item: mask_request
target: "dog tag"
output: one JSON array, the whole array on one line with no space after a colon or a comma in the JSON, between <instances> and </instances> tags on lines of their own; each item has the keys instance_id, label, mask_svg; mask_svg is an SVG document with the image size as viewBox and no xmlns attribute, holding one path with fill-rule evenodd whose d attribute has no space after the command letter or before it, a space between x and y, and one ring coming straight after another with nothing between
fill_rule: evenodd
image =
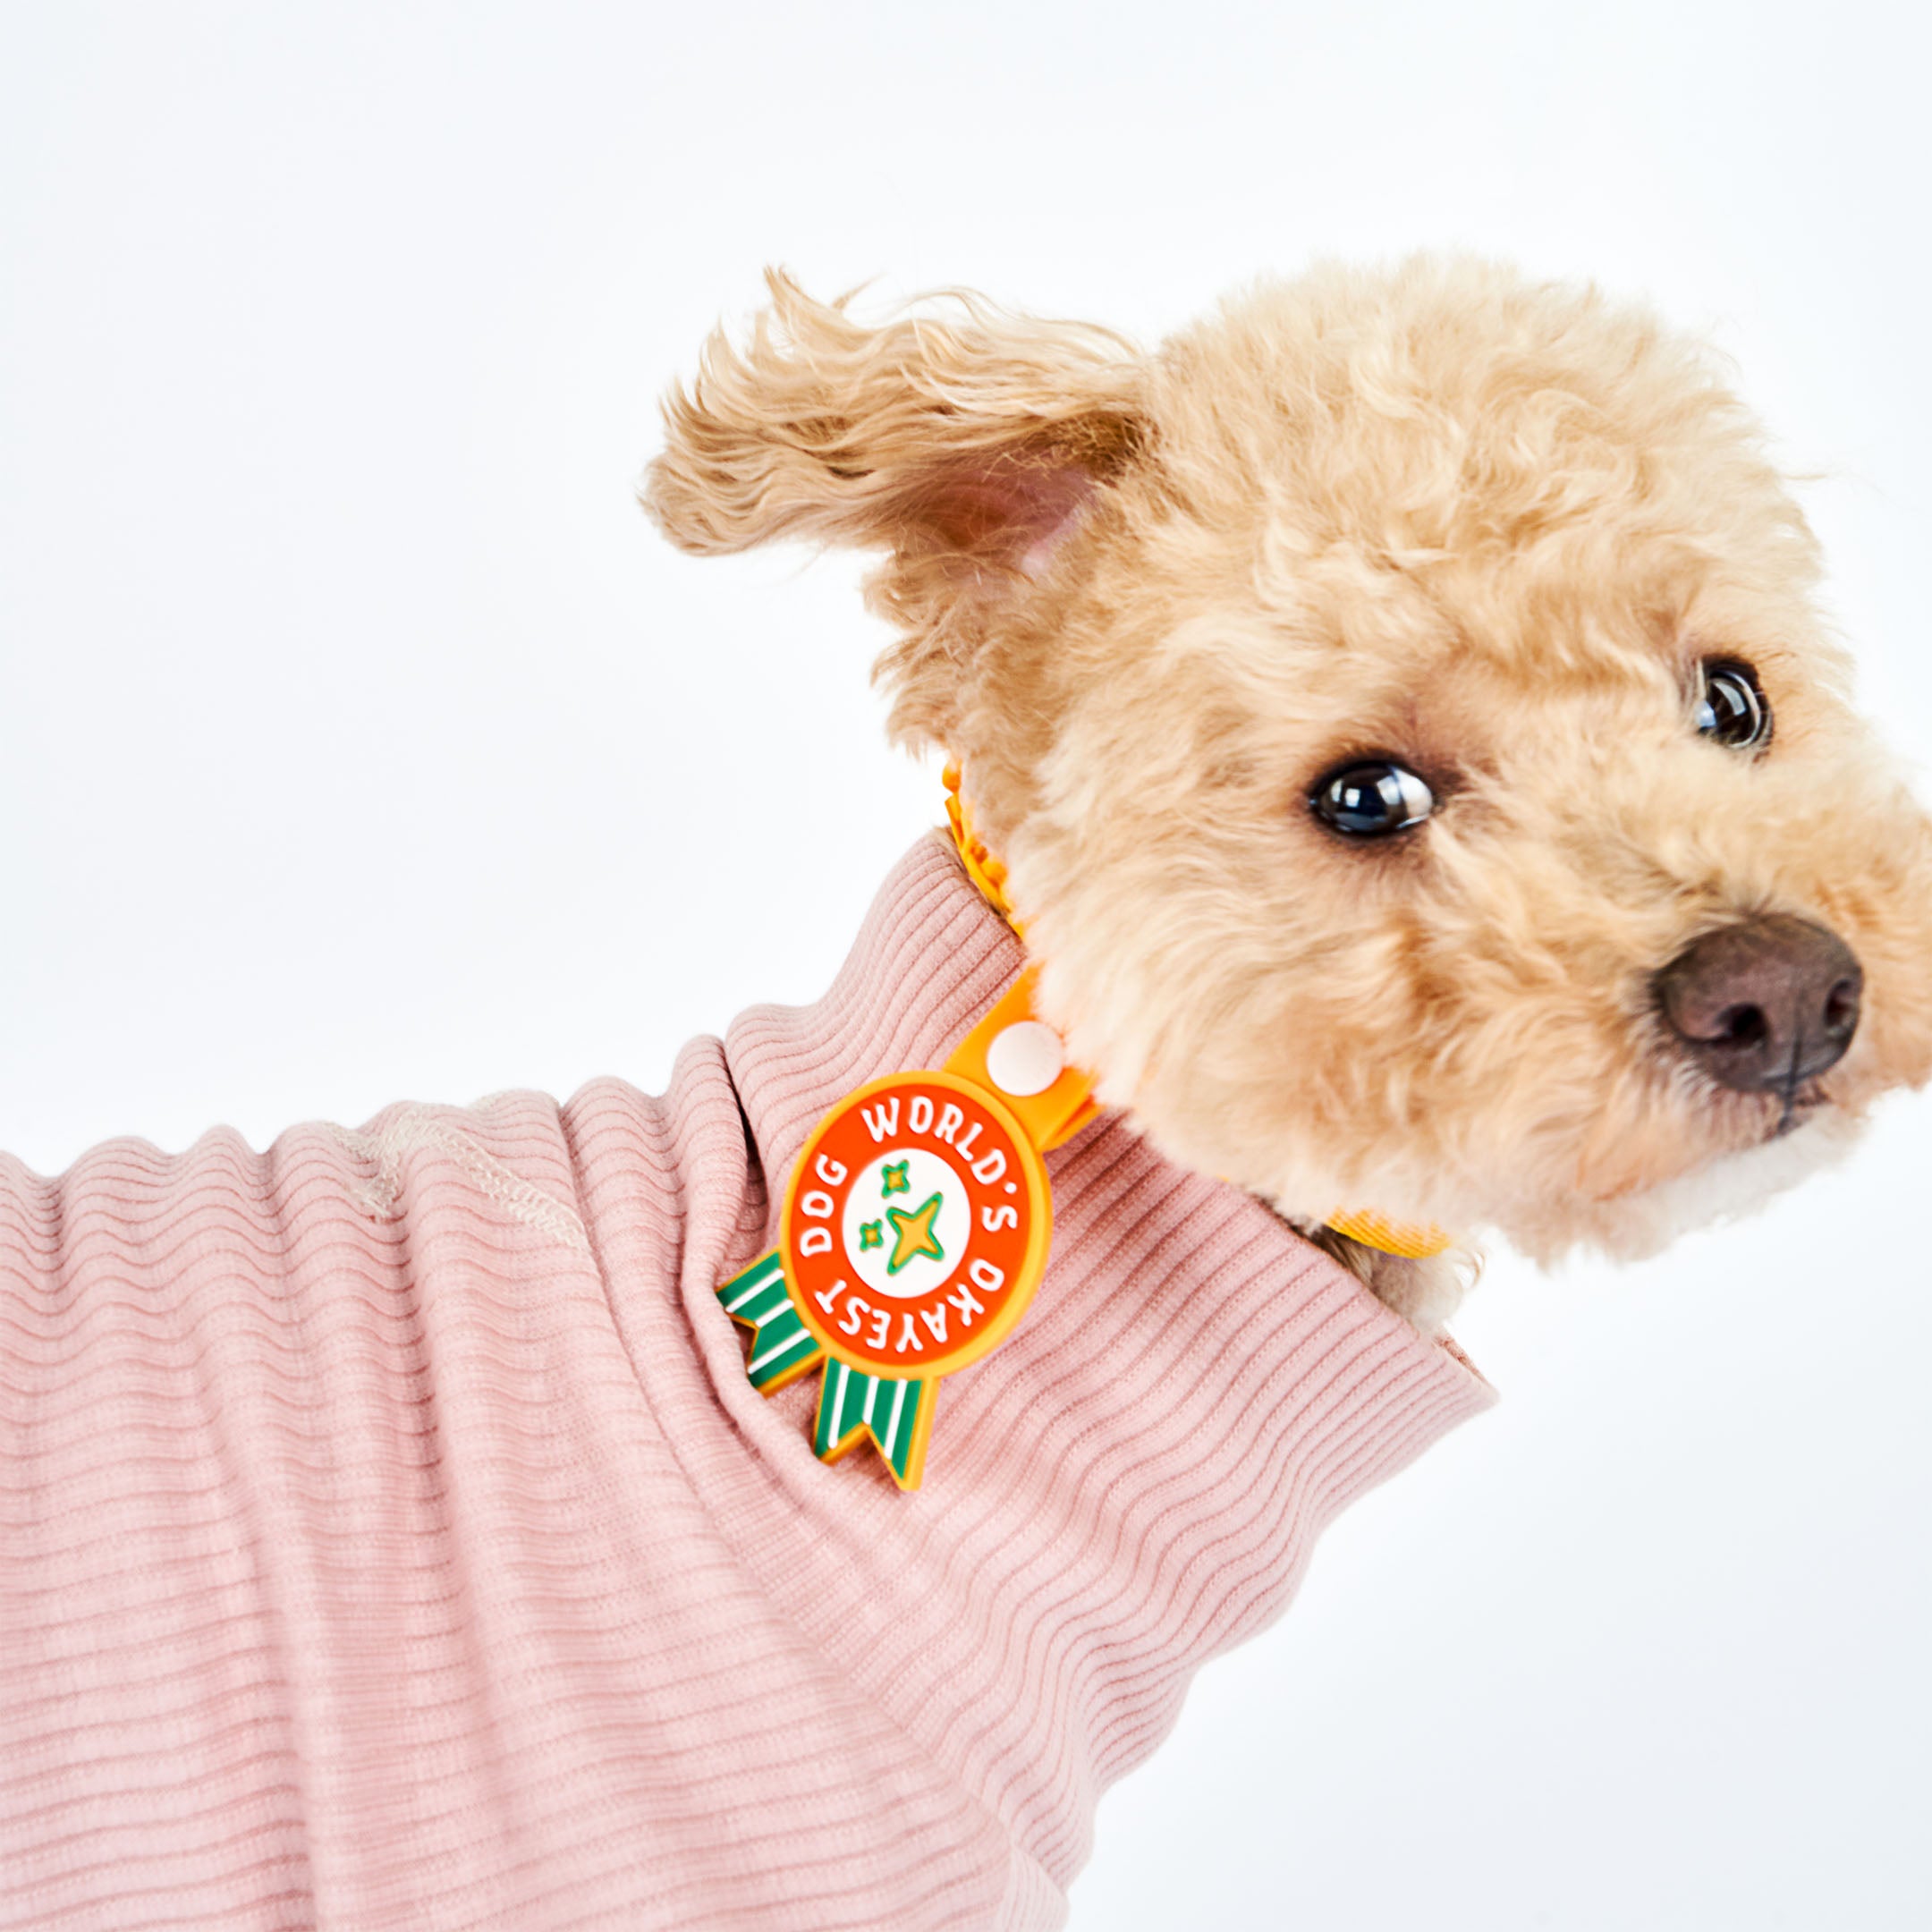
<instances>
[{"instance_id":1,"label":"dog tag","mask_svg":"<svg viewBox=\"0 0 1932 1932\"><path fill-rule=\"evenodd\" d=\"M1051 1191L1041 1153L1080 1127L1093 1112L1089 1077L1043 1055L1030 968L939 1069L886 1075L842 1097L818 1123L801 1153L784 1200L777 1246L716 1290L726 1313L753 1332L746 1372L766 1394L824 1366L813 1448L828 1463L870 1439L902 1488L919 1487L939 1380L980 1359L1013 1333L1044 1275L1051 1238Z\"/></svg>"}]
</instances>

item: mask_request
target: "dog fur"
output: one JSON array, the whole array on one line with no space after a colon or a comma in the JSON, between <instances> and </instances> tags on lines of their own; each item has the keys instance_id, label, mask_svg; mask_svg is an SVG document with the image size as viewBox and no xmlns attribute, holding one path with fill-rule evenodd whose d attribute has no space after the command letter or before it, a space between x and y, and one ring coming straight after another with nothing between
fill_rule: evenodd
<instances>
[{"instance_id":1,"label":"dog fur","mask_svg":"<svg viewBox=\"0 0 1932 1932\"><path fill-rule=\"evenodd\" d=\"M1042 967L1041 1010L1164 1152L1239 1183L1309 1231L1343 1206L1505 1239L1545 1261L1580 1243L1632 1257L1789 1184L1841 1150L1878 1094L1932 1074L1932 824L1848 699L1848 665L1818 610L1818 547L1716 358L1636 309L1471 260L1415 259L1388 273L1331 268L1246 293L1150 354L1101 327L1019 318L958 292L872 327L773 273L770 305L741 347L715 335L694 383L673 394L643 501L673 542L704 554L794 536L884 551L869 599L902 633L879 661L897 741L953 754ZM1849 1054L1798 1094L1737 1094L1703 1075L1660 1023L1655 976L1691 942L1740 917L1775 911L1829 927L1863 963L1864 1012ZM1363 846L1337 840L1306 809L1311 785L1351 754L1397 754L1428 782L1439 808L1415 833ZM1690 722L1701 660L1748 661L1775 714L1769 746L1749 757L1699 738ZM1470 1273L1467 1253L1404 1263L1329 1234L1329 1248L1425 1328L1445 1320Z\"/></svg>"}]
</instances>

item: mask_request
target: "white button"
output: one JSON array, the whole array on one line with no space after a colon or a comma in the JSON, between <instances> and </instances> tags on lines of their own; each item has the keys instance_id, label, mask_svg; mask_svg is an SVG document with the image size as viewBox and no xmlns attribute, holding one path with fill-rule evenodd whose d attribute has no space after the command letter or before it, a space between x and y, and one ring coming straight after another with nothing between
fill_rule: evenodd
<instances>
[{"instance_id":1,"label":"white button","mask_svg":"<svg viewBox=\"0 0 1932 1932\"><path fill-rule=\"evenodd\" d=\"M1044 1092L1061 1075L1066 1061L1059 1037L1052 1028L1038 1021L1025 1021L1006 1027L992 1041L987 1052L987 1072L996 1087L1013 1097L1027 1097Z\"/></svg>"}]
</instances>

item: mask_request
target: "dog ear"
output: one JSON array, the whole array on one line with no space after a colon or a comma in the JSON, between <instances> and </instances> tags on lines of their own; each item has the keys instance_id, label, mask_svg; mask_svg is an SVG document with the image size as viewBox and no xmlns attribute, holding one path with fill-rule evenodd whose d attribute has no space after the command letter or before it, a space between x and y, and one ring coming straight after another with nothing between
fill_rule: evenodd
<instances>
[{"instance_id":1,"label":"dog ear","mask_svg":"<svg viewBox=\"0 0 1932 1932\"><path fill-rule=\"evenodd\" d=\"M1099 327L1007 315L970 292L947 293L943 312L906 315L874 328L851 319L845 303L815 301L782 271L767 271L771 301L741 349L717 331L707 343L696 380L673 389L664 406L667 445L647 470L640 499L666 537L686 551L716 555L791 535L892 553L869 584L869 602L907 634L880 668L900 688L893 729L903 740L939 737L945 727L943 668L962 665L998 612L1040 579L1092 496L1139 458L1147 441L1141 402L1145 367L1126 341Z\"/></svg>"}]
</instances>

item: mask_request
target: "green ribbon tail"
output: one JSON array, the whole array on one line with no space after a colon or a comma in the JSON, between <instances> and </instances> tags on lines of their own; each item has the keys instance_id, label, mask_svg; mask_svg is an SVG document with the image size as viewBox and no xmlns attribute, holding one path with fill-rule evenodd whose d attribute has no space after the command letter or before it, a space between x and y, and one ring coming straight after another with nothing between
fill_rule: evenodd
<instances>
[{"instance_id":1,"label":"green ribbon tail","mask_svg":"<svg viewBox=\"0 0 1932 1932\"><path fill-rule=\"evenodd\" d=\"M889 1377L857 1370L826 1353L801 1319L777 1250L769 1251L715 1291L727 1316L753 1332L745 1369L752 1385L765 1394L774 1393L824 1362L826 1368L814 1429L813 1448L821 1461L833 1462L869 1435L902 1489L919 1487L939 1380Z\"/></svg>"},{"instance_id":2,"label":"green ribbon tail","mask_svg":"<svg viewBox=\"0 0 1932 1932\"><path fill-rule=\"evenodd\" d=\"M825 1352L797 1315L778 1252L774 1249L715 1290L725 1312L735 1321L751 1329L753 1337L747 1364L748 1379L761 1393L769 1394L803 1375L823 1360Z\"/></svg>"},{"instance_id":3,"label":"green ribbon tail","mask_svg":"<svg viewBox=\"0 0 1932 1932\"><path fill-rule=\"evenodd\" d=\"M937 1380L886 1377L860 1371L835 1359L827 1361L814 1431L814 1451L823 1461L833 1462L869 1434L901 1488L911 1489L919 1487L938 1384Z\"/></svg>"}]
</instances>

